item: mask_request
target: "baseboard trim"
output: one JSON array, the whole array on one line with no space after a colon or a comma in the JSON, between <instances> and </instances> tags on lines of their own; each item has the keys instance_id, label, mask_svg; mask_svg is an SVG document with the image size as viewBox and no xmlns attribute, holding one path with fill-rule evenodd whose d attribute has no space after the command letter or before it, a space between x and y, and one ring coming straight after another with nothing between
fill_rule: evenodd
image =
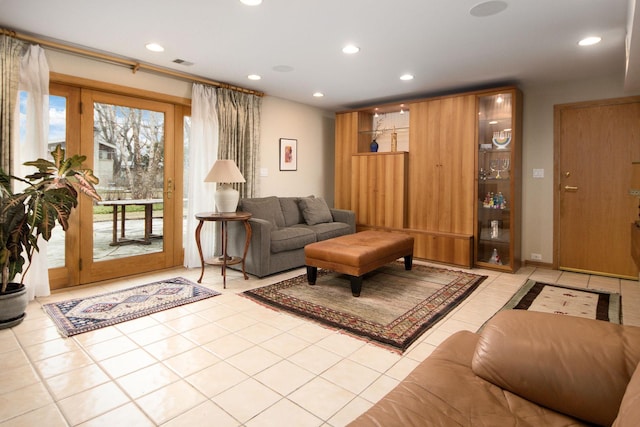
<instances>
[{"instance_id":1,"label":"baseboard trim","mask_svg":"<svg viewBox=\"0 0 640 427\"><path fill-rule=\"evenodd\" d=\"M547 263L538 261L528 260L524 260L524 266L530 266L538 268L551 269L553 269L553 264L551 263Z\"/></svg>"}]
</instances>

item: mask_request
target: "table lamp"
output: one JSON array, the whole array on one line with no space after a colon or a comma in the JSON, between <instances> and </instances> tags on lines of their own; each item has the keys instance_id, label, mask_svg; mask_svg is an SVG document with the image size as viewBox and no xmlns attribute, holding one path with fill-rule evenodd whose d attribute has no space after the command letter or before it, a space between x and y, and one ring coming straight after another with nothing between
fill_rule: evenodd
<instances>
[{"instance_id":1,"label":"table lamp","mask_svg":"<svg viewBox=\"0 0 640 427\"><path fill-rule=\"evenodd\" d=\"M638 197L640 201L640 162L632 162L632 176L630 188L629 193L630 195ZM636 221L636 225L640 226L640 203L639 206L639 213L638 218Z\"/></svg>"},{"instance_id":2,"label":"table lamp","mask_svg":"<svg viewBox=\"0 0 640 427\"><path fill-rule=\"evenodd\" d=\"M220 185L214 195L214 199L217 211L220 213L231 213L236 211L239 199L239 192L232 187L230 183L242 183L247 182L233 160L216 160L204 181L207 182L216 182Z\"/></svg>"}]
</instances>

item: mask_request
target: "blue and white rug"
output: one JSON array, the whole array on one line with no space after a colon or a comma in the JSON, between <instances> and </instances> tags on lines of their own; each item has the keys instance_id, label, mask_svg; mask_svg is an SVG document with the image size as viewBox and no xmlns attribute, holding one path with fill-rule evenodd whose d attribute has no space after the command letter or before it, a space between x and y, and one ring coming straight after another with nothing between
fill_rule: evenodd
<instances>
[{"instance_id":1,"label":"blue and white rug","mask_svg":"<svg viewBox=\"0 0 640 427\"><path fill-rule=\"evenodd\" d=\"M52 318L61 334L66 337L94 330L141 317L164 310L219 295L219 292L201 286L181 277L177 277L143 285L86 298L74 299L43 305L44 311Z\"/></svg>"}]
</instances>

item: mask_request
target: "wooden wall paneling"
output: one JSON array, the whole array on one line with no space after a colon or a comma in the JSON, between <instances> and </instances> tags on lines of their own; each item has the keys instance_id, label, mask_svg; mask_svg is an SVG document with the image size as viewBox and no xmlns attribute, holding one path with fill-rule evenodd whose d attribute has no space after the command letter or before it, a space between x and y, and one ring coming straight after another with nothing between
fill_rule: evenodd
<instances>
[{"instance_id":1,"label":"wooden wall paneling","mask_svg":"<svg viewBox=\"0 0 640 427\"><path fill-rule=\"evenodd\" d=\"M334 197L334 207L341 209L352 209L351 204L351 155L357 152L358 142L358 112L336 113L335 130L335 174Z\"/></svg>"}]
</instances>

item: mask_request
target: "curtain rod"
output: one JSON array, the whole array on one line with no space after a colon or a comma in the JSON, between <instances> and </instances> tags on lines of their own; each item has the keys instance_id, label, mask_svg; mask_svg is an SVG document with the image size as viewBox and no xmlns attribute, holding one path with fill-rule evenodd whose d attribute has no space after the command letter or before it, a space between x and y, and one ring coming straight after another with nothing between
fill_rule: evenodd
<instances>
[{"instance_id":1,"label":"curtain rod","mask_svg":"<svg viewBox=\"0 0 640 427\"><path fill-rule=\"evenodd\" d=\"M220 82L215 81L189 74L135 61L106 54L64 44L16 32L16 31L0 28L0 34L25 41L45 46L54 49L76 54L87 57L123 65L131 68L134 74L140 70L144 70L174 77L189 81L206 84L213 86L229 89L262 97L265 93Z\"/></svg>"}]
</instances>

